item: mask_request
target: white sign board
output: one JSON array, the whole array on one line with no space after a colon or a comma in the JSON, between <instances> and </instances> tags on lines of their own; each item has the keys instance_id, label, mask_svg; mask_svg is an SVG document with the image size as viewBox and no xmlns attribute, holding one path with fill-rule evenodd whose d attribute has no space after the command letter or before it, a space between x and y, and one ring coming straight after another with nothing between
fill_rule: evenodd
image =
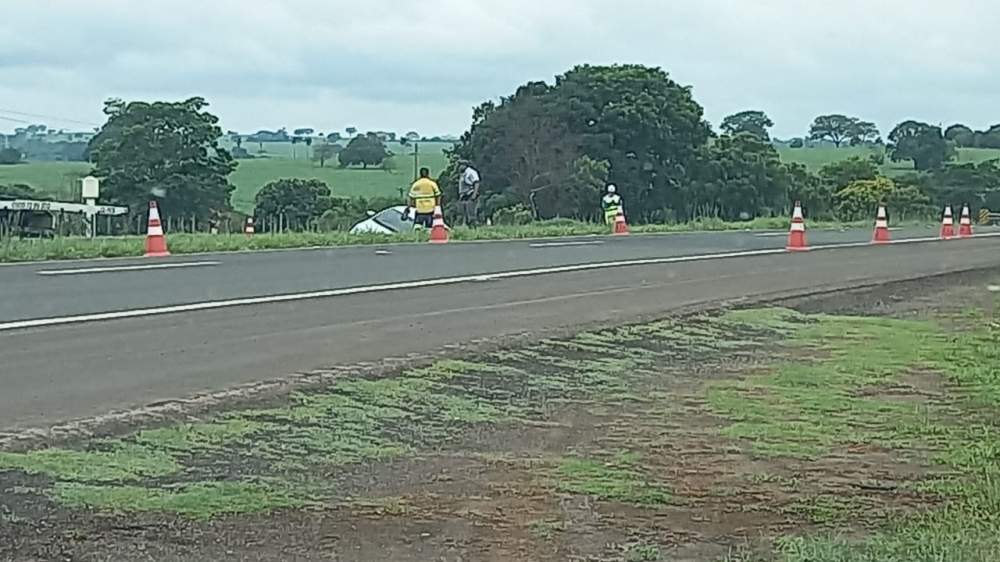
<instances>
[{"instance_id":1,"label":"white sign board","mask_svg":"<svg viewBox=\"0 0 1000 562\"><path fill-rule=\"evenodd\" d=\"M127 215L128 207L105 205L92 205L51 201L24 200L16 199L14 200L0 200L0 210L21 211L32 211L78 213L103 215L118 216Z\"/></svg>"},{"instance_id":2,"label":"white sign board","mask_svg":"<svg viewBox=\"0 0 1000 562\"><path fill-rule=\"evenodd\" d=\"M96 177L88 176L81 180L82 184L81 195L83 200L95 200L99 198L99 181Z\"/></svg>"}]
</instances>

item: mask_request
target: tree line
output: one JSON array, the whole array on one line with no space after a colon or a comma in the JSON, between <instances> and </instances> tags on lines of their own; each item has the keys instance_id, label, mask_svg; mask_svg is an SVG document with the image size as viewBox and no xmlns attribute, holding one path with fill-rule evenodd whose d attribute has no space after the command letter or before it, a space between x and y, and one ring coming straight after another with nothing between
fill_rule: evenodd
<instances>
[{"instance_id":1,"label":"tree line","mask_svg":"<svg viewBox=\"0 0 1000 562\"><path fill-rule=\"evenodd\" d=\"M836 114L818 116L809 128L809 138L835 144L882 146L891 160L914 162L915 172L886 178L881 173L881 150L874 159L855 158L831 164L815 172L799 164L782 162L769 134L773 121L761 110L748 110L726 117L716 133L689 88L677 83L662 69L636 65L578 66L557 77L553 83L530 82L497 101L487 101L474 109L471 127L448 153L449 164L439 178L447 200L456 200L458 160L470 160L483 176L481 206L485 213L517 220L562 218L599 220L601 195L607 183L617 184L632 222L684 221L708 217L735 220L764 216L786 216L794 200L801 200L813 218L865 218L881 200L891 203L899 214L931 213L944 204L999 207L1000 172L996 161L973 164L953 164L956 147L989 145L1000 132L997 126L978 133L958 124L947 129L911 120L898 124L884 142L876 125L860 118ZM151 197L173 212L208 221L229 213L233 186L228 179L238 162L218 143L224 135L204 98L195 97L179 102L105 102L106 123L88 145L88 156L110 202L126 205L140 214ZM283 179L263 187L256 199L257 212L286 215L292 228L314 227L320 219L335 228L347 227L374 204L399 204L394 198L350 202L333 196L328 186L315 180ZM336 157L342 166L379 166L391 155L376 134L358 134L339 152L319 151L320 165Z\"/></svg>"},{"instance_id":2,"label":"tree line","mask_svg":"<svg viewBox=\"0 0 1000 562\"><path fill-rule=\"evenodd\" d=\"M719 133L713 131L689 88L675 83L663 69L634 65L592 66L582 64L557 77L554 83L529 82L498 102L488 101L474 109L472 125L451 153L452 163L464 158L478 166L483 177L483 198L487 211L514 206L528 206L537 218L567 217L588 220L596 218L602 186L613 182L622 194L632 222L655 222L715 217L730 220L787 214L793 201L802 199L814 216L849 219L858 217L862 205L867 216L881 199L901 206L900 213L929 213L942 204L994 205L1000 180L997 163L953 164L956 144L937 126L909 120L895 126L884 143L874 122L837 114L818 116L810 127L809 138L835 144L882 146L892 161L913 161L915 173L888 178L880 175L881 153L874 160L856 159L831 165L815 173L798 164L782 162L768 135L773 121L762 111L748 110L724 118ZM446 175L445 186L454 186L453 167Z\"/></svg>"}]
</instances>

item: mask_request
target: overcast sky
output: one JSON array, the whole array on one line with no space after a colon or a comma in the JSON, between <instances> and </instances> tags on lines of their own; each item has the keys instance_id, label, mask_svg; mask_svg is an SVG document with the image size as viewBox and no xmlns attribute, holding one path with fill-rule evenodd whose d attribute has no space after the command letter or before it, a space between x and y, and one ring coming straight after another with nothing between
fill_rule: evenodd
<instances>
[{"instance_id":1,"label":"overcast sky","mask_svg":"<svg viewBox=\"0 0 1000 562\"><path fill-rule=\"evenodd\" d=\"M964 122L978 129L1000 121L1000 1L972 0L531 0L6 0L0 14L0 131L24 125L13 118L61 128L83 128L104 122L100 109L104 99L178 99L193 95L206 97L225 128L248 132L263 129L313 127L323 132L355 126L361 129L416 130L424 134L460 133L468 127L473 105L509 93L527 80L549 80L577 63L633 62L663 67L681 84L690 85L714 126L728 113L750 108L765 110L776 123L773 134L781 138L804 134L816 114L840 112L876 121L885 133L897 122L910 117L934 123Z\"/></svg>"}]
</instances>

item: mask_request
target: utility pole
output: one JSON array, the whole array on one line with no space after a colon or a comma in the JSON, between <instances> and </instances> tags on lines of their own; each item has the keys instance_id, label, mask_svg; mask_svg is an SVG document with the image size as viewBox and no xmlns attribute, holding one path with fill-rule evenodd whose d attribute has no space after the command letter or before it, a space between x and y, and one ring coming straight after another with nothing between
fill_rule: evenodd
<instances>
[{"instance_id":1,"label":"utility pole","mask_svg":"<svg viewBox=\"0 0 1000 562\"><path fill-rule=\"evenodd\" d=\"M413 155L414 161L414 181L418 180L419 174L419 143L414 142L414 147Z\"/></svg>"}]
</instances>

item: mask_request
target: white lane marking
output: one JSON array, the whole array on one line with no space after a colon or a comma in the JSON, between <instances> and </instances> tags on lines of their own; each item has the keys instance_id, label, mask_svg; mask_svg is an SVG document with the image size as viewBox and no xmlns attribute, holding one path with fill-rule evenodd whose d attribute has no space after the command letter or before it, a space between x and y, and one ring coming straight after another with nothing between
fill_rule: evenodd
<instances>
[{"instance_id":1,"label":"white lane marking","mask_svg":"<svg viewBox=\"0 0 1000 562\"><path fill-rule=\"evenodd\" d=\"M0 331L161 315L176 313L210 310L260 304L288 302L408 289L450 285L551 274L625 267L718 260L733 258L788 254L784 248L768 249L660 258L651 258L592 263L452 277L290 294L236 299L71 316L28 320L0 323ZM847 243L813 246L812 251L859 247L879 247L867 242ZM890 245L930 242L940 242L950 244L961 244L958 240L943 242L938 236L891 241ZM985 238L1000 237L1000 233L979 234L973 238Z\"/></svg>"},{"instance_id":2,"label":"white lane marking","mask_svg":"<svg viewBox=\"0 0 1000 562\"><path fill-rule=\"evenodd\" d=\"M141 317L227 308L242 306L306 300L408 289L421 288L531 276L642 265L651 265L787 253L784 249L767 249L716 254L603 262L463 276L355 287L291 294L256 297L138 309L60 317L37 319L0 323L0 331Z\"/></svg>"},{"instance_id":3,"label":"white lane marking","mask_svg":"<svg viewBox=\"0 0 1000 562\"><path fill-rule=\"evenodd\" d=\"M789 233L784 231L782 232L770 232L755 234L755 237L774 237L785 236Z\"/></svg>"},{"instance_id":4,"label":"white lane marking","mask_svg":"<svg viewBox=\"0 0 1000 562\"><path fill-rule=\"evenodd\" d=\"M221 261L200 261L198 262L185 262L141 265L123 266L115 266L88 268L67 269L57 270L42 270L37 272L37 275L50 276L92 274L114 272L137 271L199 267L220 265Z\"/></svg>"},{"instance_id":5,"label":"white lane marking","mask_svg":"<svg viewBox=\"0 0 1000 562\"><path fill-rule=\"evenodd\" d=\"M603 241L572 241L568 242L537 243L528 245L532 248L563 247L570 246L579 246L602 245L606 242Z\"/></svg>"}]
</instances>

